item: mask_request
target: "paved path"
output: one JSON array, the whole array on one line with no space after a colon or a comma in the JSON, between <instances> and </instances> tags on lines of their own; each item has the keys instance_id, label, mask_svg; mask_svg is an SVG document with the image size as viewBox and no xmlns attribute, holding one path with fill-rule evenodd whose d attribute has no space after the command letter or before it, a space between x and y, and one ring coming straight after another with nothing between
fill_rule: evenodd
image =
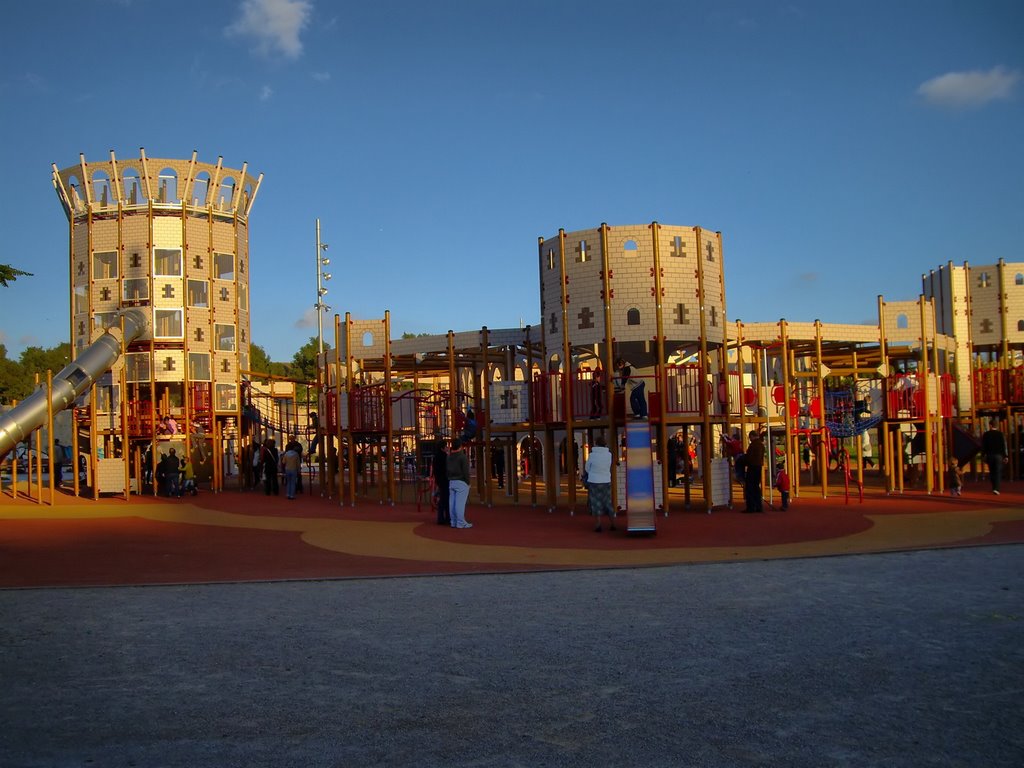
<instances>
[{"instance_id":1,"label":"paved path","mask_svg":"<svg viewBox=\"0 0 1024 768\"><path fill-rule=\"evenodd\" d=\"M573 572L308 582L0 591L0 764L6 768L85 766L156 768L322 766L856 766L1020 766L1024 759L1024 546L1009 545L846 557Z\"/></svg>"}]
</instances>

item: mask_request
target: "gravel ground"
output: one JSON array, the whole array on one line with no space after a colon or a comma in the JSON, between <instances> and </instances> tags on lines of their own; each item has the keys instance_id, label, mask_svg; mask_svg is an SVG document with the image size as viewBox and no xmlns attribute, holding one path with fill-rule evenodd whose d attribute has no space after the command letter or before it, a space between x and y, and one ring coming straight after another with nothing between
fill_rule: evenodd
<instances>
[{"instance_id":1,"label":"gravel ground","mask_svg":"<svg viewBox=\"0 0 1024 768\"><path fill-rule=\"evenodd\" d=\"M1024 759L1024 546L999 546L879 555L622 570L305 582L0 591L0 766L256 767L261 766L606 766L1021 766Z\"/></svg>"}]
</instances>

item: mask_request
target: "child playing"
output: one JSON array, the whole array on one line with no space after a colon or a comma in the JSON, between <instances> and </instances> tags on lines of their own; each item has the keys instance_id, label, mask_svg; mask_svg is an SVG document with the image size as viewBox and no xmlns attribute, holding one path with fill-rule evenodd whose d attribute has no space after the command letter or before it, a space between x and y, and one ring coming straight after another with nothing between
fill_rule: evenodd
<instances>
[{"instance_id":1,"label":"child playing","mask_svg":"<svg viewBox=\"0 0 1024 768\"><path fill-rule=\"evenodd\" d=\"M781 496L781 510L787 510L789 505L790 485L790 479L783 463L777 464L777 474L775 482L776 487L779 491Z\"/></svg>"},{"instance_id":2,"label":"child playing","mask_svg":"<svg viewBox=\"0 0 1024 768\"><path fill-rule=\"evenodd\" d=\"M183 484L180 495L187 493L193 496L197 495L197 491L195 481L194 468L191 458L185 458L182 462Z\"/></svg>"},{"instance_id":3,"label":"child playing","mask_svg":"<svg viewBox=\"0 0 1024 768\"><path fill-rule=\"evenodd\" d=\"M947 474L947 483L949 490L951 496L962 496L963 473L956 458L950 459Z\"/></svg>"}]
</instances>

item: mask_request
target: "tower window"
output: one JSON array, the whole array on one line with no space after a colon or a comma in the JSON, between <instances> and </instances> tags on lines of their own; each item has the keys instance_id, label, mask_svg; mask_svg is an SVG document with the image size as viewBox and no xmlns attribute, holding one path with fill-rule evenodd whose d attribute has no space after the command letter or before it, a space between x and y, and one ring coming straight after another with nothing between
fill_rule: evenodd
<instances>
[{"instance_id":1,"label":"tower window","mask_svg":"<svg viewBox=\"0 0 1024 768\"><path fill-rule=\"evenodd\" d=\"M641 318L639 309L635 308L630 308L627 312L627 325L633 326L634 325L641 325Z\"/></svg>"},{"instance_id":2,"label":"tower window","mask_svg":"<svg viewBox=\"0 0 1024 768\"><path fill-rule=\"evenodd\" d=\"M179 309L154 309L154 338L158 338L179 339L183 337L183 310Z\"/></svg>"},{"instance_id":3,"label":"tower window","mask_svg":"<svg viewBox=\"0 0 1024 768\"><path fill-rule=\"evenodd\" d=\"M109 251L105 252L93 252L93 279L97 280L108 279L116 279L118 276L118 256L116 251Z\"/></svg>"},{"instance_id":4,"label":"tower window","mask_svg":"<svg viewBox=\"0 0 1024 768\"><path fill-rule=\"evenodd\" d=\"M623 247L624 251L624 255L630 257L634 257L638 255L639 251L638 245L635 240L630 239L626 241Z\"/></svg>"},{"instance_id":5,"label":"tower window","mask_svg":"<svg viewBox=\"0 0 1024 768\"><path fill-rule=\"evenodd\" d=\"M216 349L222 351L235 351L235 326L228 324L215 324Z\"/></svg>"},{"instance_id":6,"label":"tower window","mask_svg":"<svg viewBox=\"0 0 1024 768\"><path fill-rule=\"evenodd\" d=\"M217 279L234 280L234 255L229 253L218 253L214 252L214 264L215 276Z\"/></svg>"},{"instance_id":7,"label":"tower window","mask_svg":"<svg viewBox=\"0 0 1024 768\"><path fill-rule=\"evenodd\" d=\"M188 356L188 365L189 379L193 381L211 381L210 355L206 353L192 353L190 352Z\"/></svg>"},{"instance_id":8,"label":"tower window","mask_svg":"<svg viewBox=\"0 0 1024 768\"><path fill-rule=\"evenodd\" d=\"M207 281L193 280L187 280L187 288L188 306L194 307L209 308L209 284Z\"/></svg>"},{"instance_id":9,"label":"tower window","mask_svg":"<svg viewBox=\"0 0 1024 768\"><path fill-rule=\"evenodd\" d=\"M130 278L123 281L123 301L128 302L134 302L145 301L149 299L149 282L148 278Z\"/></svg>"},{"instance_id":10,"label":"tower window","mask_svg":"<svg viewBox=\"0 0 1024 768\"><path fill-rule=\"evenodd\" d=\"M154 248L154 274L157 276L182 276L182 252L180 248Z\"/></svg>"}]
</instances>

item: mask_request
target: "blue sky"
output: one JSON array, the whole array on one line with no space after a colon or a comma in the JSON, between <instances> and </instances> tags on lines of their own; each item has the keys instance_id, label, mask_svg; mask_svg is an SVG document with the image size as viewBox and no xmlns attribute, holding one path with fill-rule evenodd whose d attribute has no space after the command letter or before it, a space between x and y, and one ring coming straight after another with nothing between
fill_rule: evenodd
<instances>
[{"instance_id":1,"label":"blue sky","mask_svg":"<svg viewBox=\"0 0 1024 768\"><path fill-rule=\"evenodd\" d=\"M266 175L250 221L252 339L284 361L315 331L315 219L319 217L332 261L328 300L334 311L372 319L391 309L393 334L519 326L539 318L536 237L600 225L646 223L696 225L724 232L728 317L752 321L872 322L878 293L892 299L916 299L922 273L947 262L1024 261L1024 2L914 2L546 1L328 2L324 0L58 0L9 5L1 31L0 134L5 173L0 189L1 261L35 273L0 291L0 340L14 357L28 344L52 345L68 339L67 223L50 184L50 166L117 156L184 157L217 162Z\"/></svg>"}]
</instances>

